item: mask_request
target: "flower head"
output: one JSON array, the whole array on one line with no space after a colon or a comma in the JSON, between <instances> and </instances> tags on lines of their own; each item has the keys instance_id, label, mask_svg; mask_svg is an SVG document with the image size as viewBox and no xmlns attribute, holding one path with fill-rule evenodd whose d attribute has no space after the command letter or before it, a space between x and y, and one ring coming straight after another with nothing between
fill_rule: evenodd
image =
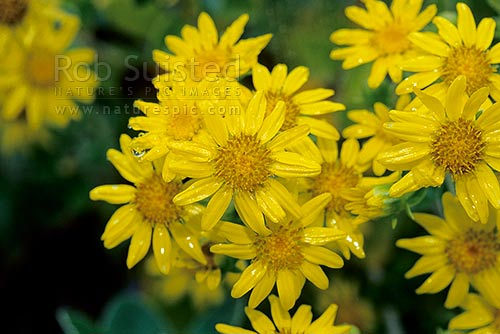
<instances>
[{"instance_id":1,"label":"flower head","mask_svg":"<svg viewBox=\"0 0 500 334\"><path fill-rule=\"evenodd\" d=\"M148 162L139 162L130 149L131 138L123 134L120 139L121 152L114 149L108 150L107 157L123 177L134 185L123 184L117 185L104 185L96 187L90 191L90 199L95 200L103 200L113 204L124 204L113 215L108 222L101 238L104 242L104 246L109 249L115 247L122 242L131 238L127 261L127 267L131 268L145 257L152 243L154 255L159 269L165 275L170 271L171 262L172 237L180 248L201 264L206 264L207 260L203 252L196 235L192 230L199 226L204 207L195 204L182 207L175 205L172 200L182 186L181 180L177 178L169 182L164 181L160 174L161 166Z\"/></svg>"},{"instance_id":2,"label":"flower head","mask_svg":"<svg viewBox=\"0 0 500 334\"><path fill-rule=\"evenodd\" d=\"M285 147L307 136L309 128L306 124L278 133L285 119L284 103L279 103L270 114L266 116L266 101L261 92L257 92L246 109L235 115L210 115L204 118L209 138L203 142L181 141L170 143L169 147L177 158L169 163L171 170L179 175L192 178L187 187L174 197L174 202L179 205L189 204L211 197L202 221L202 229L210 230L220 219L233 199L237 212L246 224L258 224L252 228L262 232L267 230L264 224L264 215L273 222L283 221L288 211L298 217L299 210L288 191L275 177L289 178L318 175L321 167L316 163L297 153L284 151Z\"/></svg>"},{"instance_id":3,"label":"flower head","mask_svg":"<svg viewBox=\"0 0 500 334\"><path fill-rule=\"evenodd\" d=\"M343 232L330 227L320 227L310 226L328 203L331 198L330 194L322 194L308 201L301 207L301 211L308 214L300 219L290 218L286 224L276 224L268 222L269 231L264 233L238 224L223 222L217 227L222 235L228 240L228 244L218 244L211 247L211 251L244 260L251 260L251 264L244 270L241 276L232 288L231 295L237 299L252 290L249 301L249 307L254 308L268 295L276 283L282 306L287 310L293 307L300 294L306 278L320 289L326 289L329 283L328 278L320 267L321 264L333 268L339 268L343 266L342 257L322 246L345 236Z\"/></svg>"},{"instance_id":4,"label":"flower head","mask_svg":"<svg viewBox=\"0 0 500 334\"><path fill-rule=\"evenodd\" d=\"M464 76L459 76L448 89L444 106L437 98L418 91L416 93L424 105L430 110L426 113L407 111L391 111L392 121L385 124L387 130L403 141L387 150L379 157L379 161L389 169L399 171L408 170L410 171L391 187L390 194L397 197L424 187L441 185L446 174L450 175L455 182L457 195L469 216L476 221L486 222L488 214L488 201L496 208L500 208L500 189L498 181L493 171L500 168L498 157L500 152L498 146L500 123L499 102L478 114L480 107L488 97L488 88L481 88L468 97L466 93L466 81Z\"/></svg>"},{"instance_id":5,"label":"flower head","mask_svg":"<svg viewBox=\"0 0 500 334\"><path fill-rule=\"evenodd\" d=\"M447 192L443 196L444 219L426 213L414 213L414 220L431 235L407 239L399 239L395 245L423 255L408 272L404 275L409 278L428 273L432 273L416 291L418 293L437 293L451 284L445 304L449 308L455 307L462 303L468 292L470 283L477 289L481 290L491 286L496 286L491 292L493 299L500 300L500 288L494 282L500 281L500 238L497 222L497 212L491 214L486 224L477 224L468 218L456 197Z\"/></svg>"},{"instance_id":6,"label":"flower head","mask_svg":"<svg viewBox=\"0 0 500 334\"><path fill-rule=\"evenodd\" d=\"M80 23L77 17L68 15L60 19L57 30L53 22L42 21L33 29L31 38L13 39L7 46L5 53L6 60L0 64L0 94L5 96L1 110L1 116L6 120L18 119L25 115L28 125L32 128L39 128L44 124L59 126L65 126L71 118L79 118L78 108L75 102L86 103L92 103L94 99L94 92L97 82L95 75L87 65L94 60L94 51L90 49L67 49L75 37Z\"/></svg>"},{"instance_id":7,"label":"flower head","mask_svg":"<svg viewBox=\"0 0 500 334\"><path fill-rule=\"evenodd\" d=\"M216 329L219 333L226 334L321 334L346 334L350 332L351 326L347 325L335 326L334 323L338 307L334 304L330 304L323 314L319 318L312 322L313 317L310 305L301 305L292 318L287 309L283 308L279 300L274 294L268 297L271 305L271 312L274 322L261 312L249 307L245 308L245 312L256 332L238 327L220 323L216 325Z\"/></svg>"},{"instance_id":8,"label":"flower head","mask_svg":"<svg viewBox=\"0 0 500 334\"><path fill-rule=\"evenodd\" d=\"M281 130L286 130L298 125L305 124L309 125L311 129L311 134L321 137L338 140L339 136L338 131L330 124L326 121L313 118L310 116L319 116L341 110L345 109L344 105L340 103L326 100L334 95L334 91L330 89L319 88L298 92L308 80L309 76L309 69L303 66L300 66L287 73L287 66L283 64L276 65L271 72L263 65L257 64L253 67L252 74L253 82L254 86L257 91L263 91L267 101L267 112L270 113L279 101L285 102L285 120L282 126Z\"/></svg>"},{"instance_id":9,"label":"flower head","mask_svg":"<svg viewBox=\"0 0 500 334\"><path fill-rule=\"evenodd\" d=\"M243 40L239 40L250 17L246 14L242 15L227 28L223 35L219 38L218 33L213 20L207 13L203 12L198 16L198 28L188 25L184 26L181 31L181 37L170 35L165 37L165 44L172 53L157 50L153 51L153 58L167 73L162 75L165 81L190 81L213 80L217 78L236 79L249 72L252 66L257 63L257 58L262 49L268 44L272 36L271 34Z\"/></svg>"},{"instance_id":10,"label":"flower head","mask_svg":"<svg viewBox=\"0 0 500 334\"><path fill-rule=\"evenodd\" d=\"M332 33L330 38L333 43L340 45L347 45L347 47L333 50L329 56L333 59L344 59L342 65L344 69L349 69L374 61L368 81L368 85L372 88L378 88L388 73L393 82L399 82L402 78L402 71L399 65L406 59L418 53L417 49L412 46L408 37L413 32L419 31L427 25L437 12L437 7L433 4L420 13L422 1L394 0L389 9L383 1L373 0L364 0L366 10L357 6L348 6L344 12L349 19L365 29L341 29Z\"/></svg>"},{"instance_id":11,"label":"flower head","mask_svg":"<svg viewBox=\"0 0 500 334\"><path fill-rule=\"evenodd\" d=\"M496 72L496 65L500 63L500 43L490 48L495 32L495 21L491 18L483 18L477 27L471 10L465 3L457 3L456 7L458 15L456 26L444 17L435 17L433 23L438 27L438 33L427 32L423 33L412 33L409 38L414 45L426 51L427 54L407 60L401 64L404 70L417 73L408 77L397 86L396 90L397 94L411 93L414 87L422 89L430 85L435 86L430 90L437 96L444 96L447 89L457 77L464 75L467 80L466 91L469 95L483 87L489 87L491 95L497 102L500 98L500 77Z\"/></svg>"}]
</instances>

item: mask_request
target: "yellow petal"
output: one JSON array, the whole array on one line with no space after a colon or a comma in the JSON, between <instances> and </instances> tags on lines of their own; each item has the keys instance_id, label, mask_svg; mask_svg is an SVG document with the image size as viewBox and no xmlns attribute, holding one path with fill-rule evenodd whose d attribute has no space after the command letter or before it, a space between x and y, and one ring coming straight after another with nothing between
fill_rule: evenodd
<instances>
[{"instance_id":1,"label":"yellow petal","mask_svg":"<svg viewBox=\"0 0 500 334\"><path fill-rule=\"evenodd\" d=\"M215 325L215 328L219 333L224 334L257 334L256 332L252 331L240 327L219 323Z\"/></svg>"},{"instance_id":2,"label":"yellow petal","mask_svg":"<svg viewBox=\"0 0 500 334\"><path fill-rule=\"evenodd\" d=\"M187 253L194 259L203 265L207 265L207 260L202 250L199 242L195 235L188 229L185 225L178 222L174 222L170 224L170 232L175 241L180 248Z\"/></svg>"},{"instance_id":3,"label":"yellow petal","mask_svg":"<svg viewBox=\"0 0 500 334\"><path fill-rule=\"evenodd\" d=\"M378 161L382 164L388 168L392 170L406 170L410 169L414 166L418 165L422 159L426 157L429 153L431 149L427 143L415 143L405 142L396 145L382 152L378 157Z\"/></svg>"},{"instance_id":4,"label":"yellow petal","mask_svg":"<svg viewBox=\"0 0 500 334\"><path fill-rule=\"evenodd\" d=\"M437 254L445 252L446 243L444 241L433 236L421 236L410 239L401 239L396 242L396 246L421 254Z\"/></svg>"},{"instance_id":5,"label":"yellow petal","mask_svg":"<svg viewBox=\"0 0 500 334\"><path fill-rule=\"evenodd\" d=\"M172 247L171 242L170 235L165 225L161 224L156 224L153 230L153 251L157 266L160 272L165 275L169 273L171 266L171 251Z\"/></svg>"},{"instance_id":6,"label":"yellow petal","mask_svg":"<svg viewBox=\"0 0 500 334\"><path fill-rule=\"evenodd\" d=\"M296 272L289 270L282 270L278 271L276 284L279 297L282 307L286 310L291 309L294 305L302 290L303 286L305 282L305 278L300 274Z\"/></svg>"},{"instance_id":7,"label":"yellow petal","mask_svg":"<svg viewBox=\"0 0 500 334\"><path fill-rule=\"evenodd\" d=\"M449 285L453 279L455 275L455 270L452 265L448 265L441 268L434 272L431 276L427 278L424 282L416 291L417 294L421 294L426 293L432 294L437 293L441 291Z\"/></svg>"},{"instance_id":8,"label":"yellow petal","mask_svg":"<svg viewBox=\"0 0 500 334\"><path fill-rule=\"evenodd\" d=\"M203 230L208 231L212 229L219 221L223 216L232 200L233 192L231 188L227 186L223 186L213 194L202 217L201 226Z\"/></svg>"},{"instance_id":9,"label":"yellow petal","mask_svg":"<svg viewBox=\"0 0 500 334\"><path fill-rule=\"evenodd\" d=\"M222 221L216 226L215 231L229 241L229 242L237 244L249 244L253 243L253 233L246 227L242 225Z\"/></svg>"},{"instance_id":10,"label":"yellow petal","mask_svg":"<svg viewBox=\"0 0 500 334\"><path fill-rule=\"evenodd\" d=\"M383 58L379 58L377 59L376 59L372 66L368 79L368 86L373 89L378 88L381 84L387 75L388 71L387 59Z\"/></svg>"},{"instance_id":11,"label":"yellow petal","mask_svg":"<svg viewBox=\"0 0 500 334\"><path fill-rule=\"evenodd\" d=\"M124 205L115 211L111 218L109 220L105 228L105 230L101 238L104 242L104 246L109 249L114 247L123 241L131 237L135 230L137 226L136 225L137 214L135 206L131 205Z\"/></svg>"},{"instance_id":12,"label":"yellow petal","mask_svg":"<svg viewBox=\"0 0 500 334\"><path fill-rule=\"evenodd\" d=\"M443 219L437 216L425 213L414 213L414 218L417 223L421 226L428 232L433 235L441 239L445 240L449 240L454 237L454 232L446 223Z\"/></svg>"},{"instance_id":13,"label":"yellow petal","mask_svg":"<svg viewBox=\"0 0 500 334\"><path fill-rule=\"evenodd\" d=\"M456 193L458 198L460 202L463 206L470 218L475 221L480 221L485 224L487 221L489 212L487 199L475 176L468 176L456 179Z\"/></svg>"},{"instance_id":14,"label":"yellow petal","mask_svg":"<svg viewBox=\"0 0 500 334\"><path fill-rule=\"evenodd\" d=\"M278 176L285 178L304 177L308 177L317 176L321 171L321 167L317 162L311 161L296 153L292 152L276 152L272 154L272 159L274 160L268 168L273 173Z\"/></svg>"},{"instance_id":15,"label":"yellow petal","mask_svg":"<svg viewBox=\"0 0 500 334\"><path fill-rule=\"evenodd\" d=\"M235 258L244 260L248 260L252 259L256 257L256 251L255 247L251 244L240 245L230 244L218 244L211 246L210 251L216 254L223 254Z\"/></svg>"},{"instance_id":16,"label":"yellow petal","mask_svg":"<svg viewBox=\"0 0 500 334\"><path fill-rule=\"evenodd\" d=\"M138 262L144 258L147 253L149 249L151 244L152 230L151 224L147 222L142 221L137 227L131 239L126 263L128 268L130 269L135 266Z\"/></svg>"},{"instance_id":17,"label":"yellow petal","mask_svg":"<svg viewBox=\"0 0 500 334\"><path fill-rule=\"evenodd\" d=\"M133 183L139 183L141 175L137 173L138 166L138 162L134 161L127 157L122 153L114 149L109 149L107 152L107 157L120 174L123 177L127 180Z\"/></svg>"},{"instance_id":18,"label":"yellow petal","mask_svg":"<svg viewBox=\"0 0 500 334\"><path fill-rule=\"evenodd\" d=\"M301 222L304 227L311 225L318 217L323 211L326 206L331 201L332 197L330 193L325 193L317 196L313 198L307 202L302 205L301 211L306 213L308 213L301 218Z\"/></svg>"},{"instance_id":19,"label":"yellow petal","mask_svg":"<svg viewBox=\"0 0 500 334\"><path fill-rule=\"evenodd\" d=\"M495 32L496 24L495 20L492 18L483 18L480 22L477 28L477 33L476 48L482 51L486 50L491 44L493 40Z\"/></svg>"},{"instance_id":20,"label":"yellow petal","mask_svg":"<svg viewBox=\"0 0 500 334\"><path fill-rule=\"evenodd\" d=\"M258 205L254 196L246 192L236 192L234 199L235 208L238 214L241 218L244 223L257 233L261 235L267 235L271 233L271 232L265 225L264 217Z\"/></svg>"},{"instance_id":21,"label":"yellow petal","mask_svg":"<svg viewBox=\"0 0 500 334\"><path fill-rule=\"evenodd\" d=\"M413 93L414 88L422 89L430 85L435 82L439 77L440 79L442 72L435 70L434 71L430 71L418 73L411 75L398 84L395 90L396 94L400 95L405 94Z\"/></svg>"},{"instance_id":22,"label":"yellow petal","mask_svg":"<svg viewBox=\"0 0 500 334\"><path fill-rule=\"evenodd\" d=\"M215 193L218 189L222 187L223 182L213 177L209 177L207 178L201 179L194 182L187 188L178 194L173 198L173 202L177 205L185 205L197 202L210 196Z\"/></svg>"},{"instance_id":23,"label":"yellow petal","mask_svg":"<svg viewBox=\"0 0 500 334\"><path fill-rule=\"evenodd\" d=\"M320 289L324 290L328 288L329 282L328 278L320 266L311 263L305 260L300 266L300 270L304 276L316 286Z\"/></svg>"},{"instance_id":24,"label":"yellow petal","mask_svg":"<svg viewBox=\"0 0 500 334\"><path fill-rule=\"evenodd\" d=\"M311 306L302 304L304 305L299 306L292 319L291 330L292 333L306 333L306 331L309 327L311 323L312 319L312 315Z\"/></svg>"},{"instance_id":25,"label":"yellow petal","mask_svg":"<svg viewBox=\"0 0 500 334\"><path fill-rule=\"evenodd\" d=\"M244 130L245 134L252 136L257 133L261 127L265 116L267 103L263 91L257 91L250 101L244 114L243 113L245 126Z\"/></svg>"},{"instance_id":26,"label":"yellow petal","mask_svg":"<svg viewBox=\"0 0 500 334\"><path fill-rule=\"evenodd\" d=\"M300 105L303 104L311 103L319 101L324 100L334 95L334 90L330 89L320 88L315 88L317 89L306 90L296 94L292 97L292 101L296 104Z\"/></svg>"},{"instance_id":27,"label":"yellow petal","mask_svg":"<svg viewBox=\"0 0 500 334\"><path fill-rule=\"evenodd\" d=\"M259 333L275 333L276 329L272 321L263 313L257 310L252 309L248 307L244 309L247 316L250 321L253 328Z\"/></svg>"},{"instance_id":28,"label":"yellow petal","mask_svg":"<svg viewBox=\"0 0 500 334\"><path fill-rule=\"evenodd\" d=\"M449 88L446 96L445 107L447 116L450 120L455 121L462 116L463 109L464 105L463 103L466 86L466 76L460 75L453 81Z\"/></svg>"},{"instance_id":29,"label":"yellow petal","mask_svg":"<svg viewBox=\"0 0 500 334\"><path fill-rule=\"evenodd\" d=\"M267 274L263 276L261 280L256 284L252 291L248 302L248 306L252 308L256 308L271 292L276 282L276 278L275 274L271 272L267 272Z\"/></svg>"},{"instance_id":30,"label":"yellow petal","mask_svg":"<svg viewBox=\"0 0 500 334\"><path fill-rule=\"evenodd\" d=\"M338 156L338 145L337 141L324 138L319 137L321 138L317 138L318 148L319 146L320 151L325 162L329 163L333 163L337 160Z\"/></svg>"},{"instance_id":31,"label":"yellow petal","mask_svg":"<svg viewBox=\"0 0 500 334\"><path fill-rule=\"evenodd\" d=\"M218 33L213 20L207 13L203 12L198 16L198 27L202 38L204 43L207 47L209 49L218 42Z\"/></svg>"},{"instance_id":32,"label":"yellow petal","mask_svg":"<svg viewBox=\"0 0 500 334\"><path fill-rule=\"evenodd\" d=\"M245 294L255 286L262 278L267 273L267 269L262 265L261 261L255 261L248 266L243 272L238 280L234 285L231 291L231 296L234 298L239 298Z\"/></svg>"},{"instance_id":33,"label":"yellow petal","mask_svg":"<svg viewBox=\"0 0 500 334\"><path fill-rule=\"evenodd\" d=\"M270 179L267 184L268 185L267 190L270 196L271 196L278 202L280 206L296 218L302 217L302 211L298 204L289 192L285 186L275 179Z\"/></svg>"},{"instance_id":34,"label":"yellow petal","mask_svg":"<svg viewBox=\"0 0 500 334\"><path fill-rule=\"evenodd\" d=\"M435 24L438 29L439 35L451 46L457 48L462 44L462 40L458 31L455 25L451 23L448 19L438 16L433 19L433 23Z\"/></svg>"},{"instance_id":35,"label":"yellow petal","mask_svg":"<svg viewBox=\"0 0 500 334\"><path fill-rule=\"evenodd\" d=\"M345 105L337 102L327 101L320 101L318 102L314 102L300 105L300 113L303 115L313 116L317 116L326 114L342 110L345 110Z\"/></svg>"},{"instance_id":36,"label":"yellow petal","mask_svg":"<svg viewBox=\"0 0 500 334\"><path fill-rule=\"evenodd\" d=\"M312 322L310 328L309 326L309 330L313 333L319 332L322 328L328 328L329 326L333 326L336 316L338 308L338 306L334 304L332 304L328 306L328 307L319 318L318 318L313 322Z\"/></svg>"},{"instance_id":37,"label":"yellow petal","mask_svg":"<svg viewBox=\"0 0 500 334\"><path fill-rule=\"evenodd\" d=\"M444 57L448 57L449 51L449 47L445 43L440 40L438 35L434 33L412 32L408 37L413 44L422 49L434 55Z\"/></svg>"},{"instance_id":38,"label":"yellow petal","mask_svg":"<svg viewBox=\"0 0 500 334\"><path fill-rule=\"evenodd\" d=\"M281 128L285 119L285 105L283 101L279 101L274 108L270 114L264 119L261 127L257 135L263 145L270 140L275 137L278 132Z\"/></svg>"},{"instance_id":39,"label":"yellow petal","mask_svg":"<svg viewBox=\"0 0 500 334\"><path fill-rule=\"evenodd\" d=\"M308 80L309 76L309 68L302 66L298 66L289 73L285 81L282 89L282 93L286 95L291 95L301 88Z\"/></svg>"},{"instance_id":40,"label":"yellow petal","mask_svg":"<svg viewBox=\"0 0 500 334\"><path fill-rule=\"evenodd\" d=\"M132 186L128 185L103 185L94 188L89 192L90 199L94 201L99 200L103 200L109 203L114 204L122 204L127 203L131 201L135 198L136 188Z\"/></svg>"},{"instance_id":41,"label":"yellow petal","mask_svg":"<svg viewBox=\"0 0 500 334\"><path fill-rule=\"evenodd\" d=\"M476 167L475 173L479 186L482 190L488 199L488 201L492 204L494 208L499 209L500 207L500 187L498 179L492 170L484 163L479 163Z\"/></svg>"},{"instance_id":42,"label":"yellow petal","mask_svg":"<svg viewBox=\"0 0 500 334\"><path fill-rule=\"evenodd\" d=\"M474 18L472 13L469 7L464 3L457 3L456 7L457 11L457 24L458 30L463 41L466 47L471 47L475 45L476 41L476 26Z\"/></svg>"},{"instance_id":43,"label":"yellow petal","mask_svg":"<svg viewBox=\"0 0 500 334\"><path fill-rule=\"evenodd\" d=\"M267 148L272 151L278 151L283 149L289 145L306 137L309 133L309 126L305 125L300 125L295 127L294 127L285 131L281 133L276 136L268 143Z\"/></svg>"},{"instance_id":44,"label":"yellow petal","mask_svg":"<svg viewBox=\"0 0 500 334\"><path fill-rule=\"evenodd\" d=\"M457 273L457 274L450 287L444 306L449 309L457 307L461 305L465 299L469 290L469 279L465 273Z\"/></svg>"},{"instance_id":45,"label":"yellow petal","mask_svg":"<svg viewBox=\"0 0 500 334\"><path fill-rule=\"evenodd\" d=\"M314 264L320 265L324 265L328 267L337 269L343 267L344 263L343 259L338 255L332 251L322 247L313 246L309 247L304 247L303 252L304 258L308 261Z\"/></svg>"},{"instance_id":46,"label":"yellow petal","mask_svg":"<svg viewBox=\"0 0 500 334\"><path fill-rule=\"evenodd\" d=\"M252 74L253 84L256 90L266 90L270 88L269 85L271 76L269 71L265 66L260 64L256 64L253 68L252 70Z\"/></svg>"},{"instance_id":47,"label":"yellow petal","mask_svg":"<svg viewBox=\"0 0 500 334\"><path fill-rule=\"evenodd\" d=\"M278 90L282 89L284 83L287 76L287 65L283 64L277 64L273 69L271 73L271 85L270 85L273 89Z\"/></svg>"},{"instance_id":48,"label":"yellow petal","mask_svg":"<svg viewBox=\"0 0 500 334\"><path fill-rule=\"evenodd\" d=\"M324 245L330 242L337 240L342 239L346 237L346 233L340 229L329 227L309 227L304 230L302 239L301 240L306 243L312 245Z\"/></svg>"},{"instance_id":49,"label":"yellow petal","mask_svg":"<svg viewBox=\"0 0 500 334\"><path fill-rule=\"evenodd\" d=\"M285 212L275 197L274 197L269 193L268 189L260 189L255 192L255 196L256 202L261 211L265 214L268 219L275 223L283 223L285 220L286 214Z\"/></svg>"},{"instance_id":50,"label":"yellow petal","mask_svg":"<svg viewBox=\"0 0 500 334\"><path fill-rule=\"evenodd\" d=\"M405 278L409 279L420 275L429 273L433 272L446 265L449 261L447 255L443 254L437 254L433 255L425 255L416 261L412 268L405 273ZM405 247L402 245L397 245L400 247ZM404 240L403 238L399 240Z\"/></svg>"}]
</instances>

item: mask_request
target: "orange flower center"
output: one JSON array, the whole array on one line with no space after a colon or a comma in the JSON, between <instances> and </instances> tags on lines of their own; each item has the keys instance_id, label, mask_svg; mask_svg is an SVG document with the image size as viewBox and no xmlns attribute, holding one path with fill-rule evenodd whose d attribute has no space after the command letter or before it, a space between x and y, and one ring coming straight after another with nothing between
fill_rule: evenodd
<instances>
[{"instance_id":1,"label":"orange flower center","mask_svg":"<svg viewBox=\"0 0 500 334\"><path fill-rule=\"evenodd\" d=\"M34 53L27 58L27 62L26 66L27 76L31 79L31 83L41 88L47 88L54 87L55 83L55 58L53 54L49 52L43 51L38 52Z\"/></svg>"},{"instance_id":2,"label":"orange flower center","mask_svg":"<svg viewBox=\"0 0 500 334\"><path fill-rule=\"evenodd\" d=\"M442 78L446 83L450 84L460 75L465 75L467 86L466 90L469 95L483 87L489 86L489 76L496 72L496 68L491 66L486 52L479 50L474 47L468 47L463 46L451 49L445 64L442 70Z\"/></svg>"},{"instance_id":3,"label":"orange flower center","mask_svg":"<svg viewBox=\"0 0 500 334\"><path fill-rule=\"evenodd\" d=\"M494 232L481 231L470 229L463 235L456 239L450 240L446 248L446 253L450 262L455 267L457 271L469 274L476 274L484 270L494 267L497 263L497 259L500 254L500 242Z\"/></svg>"},{"instance_id":4,"label":"orange flower center","mask_svg":"<svg viewBox=\"0 0 500 334\"><path fill-rule=\"evenodd\" d=\"M0 0L0 24L5 24L11 26L15 25L22 21L27 11L28 7L28 0Z\"/></svg>"},{"instance_id":5,"label":"orange flower center","mask_svg":"<svg viewBox=\"0 0 500 334\"><path fill-rule=\"evenodd\" d=\"M431 157L436 165L443 167L447 170L454 176L459 176L473 172L477 164L482 158L482 152L486 145L485 141L483 140L481 131L475 127L473 121L460 118L457 121L449 122L443 125L435 134L431 144Z\"/></svg>"},{"instance_id":6,"label":"orange flower center","mask_svg":"<svg viewBox=\"0 0 500 334\"><path fill-rule=\"evenodd\" d=\"M235 190L250 192L254 191L267 180L272 174L269 169L271 163L270 152L266 147L262 146L260 142L256 137L242 134L234 137L228 140L225 146L219 148L219 152L214 160L215 168L215 175L223 179L229 186Z\"/></svg>"},{"instance_id":7,"label":"orange flower center","mask_svg":"<svg viewBox=\"0 0 500 334\"><path fill-rule=\"evenodd\" d=\"M171 222L178 220L180 215L180 208L173 203L172 199L179 191L182 184L179 182L165 182L160 175L154 174L154 175L142 183L136 186L135 203L138 211L142 214L145 219L153 224L163 224L167 225Z\"/></svg>"},{"instance_id":8,"label":"orange flower center","mask_svg":"<svg viewBox=\"0 0 500 334\"><path fill-rule=\"evenodd\" d=\"M238 76L238 73L235 73L235 69L237 72L238 64L230 59L229 50L221 50L217 48L210 50L204 50L191 59L187 66L193 81L199 81L203 79L212 80L216 78L233 78Z\"/></svg>"},{"instance_id":9,"label":"orange flower center","mask_svg":"<svg viewBox=\"0 0 500 334\"><path fill-rule=\"evenodd\" d=\"M342 195L342 193L356 186L361 176L354 168L346 166L340 162L334 163L323 163L320 175L316 177L312 188L314 196L327 192L328 192L333 196L330 202L327 206L327 210L335 212L340 214L345 212L345 205L349 202Z\"/></svg>"},{"instance_id":10,"label":"orange flower center","mask_svg":"<svg viewBox=\"0 0 500 334\"><path fill-rule=\"evenodd\" d=\"M272 112L276 105L279 101L283 101L285 104L285 119L281 129L283 132L294 127L297 125L297 117L300 113L300 109L298 105L293 101L291 97L281 93L269 91L266 91L267 108L266 115L267 116Z\"/></svg>"},{"instance_id":11,"label":"orange flower center","mask_svg":"<svg viewBox=\"0 0 500 334\"><path fill-rule=\"evenodd\" d=\"M279 226L273 233L267 236L261 236L256 239L255 244L257 251L257 260L262 260L270 270L278 271L287 269L290 270L297 269L302 264L304 257L301 251L301 247L300 243L301 237L301 230L291 228L288 226Z\"/></svg>"},{"instance_id":12,"label":"orange flower center","mask_svg":"<svg viewBox=\"0 0 500 334\"><path fill-rule=\"evenodd\" d=\"M411 44L407 37L409 32L408 31L405 24L394 23L390 25L379 31L377 31L372 39L372 45L383 55L388 55L402 53L410 48Z\"/></svg>"}]
</instances>

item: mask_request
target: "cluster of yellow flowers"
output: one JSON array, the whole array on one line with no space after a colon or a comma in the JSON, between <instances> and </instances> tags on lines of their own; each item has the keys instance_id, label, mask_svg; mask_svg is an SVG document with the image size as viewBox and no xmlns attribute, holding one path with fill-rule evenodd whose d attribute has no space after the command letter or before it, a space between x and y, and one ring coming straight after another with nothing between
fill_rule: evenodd
<instances>
[{"instance_id":1,"label":"cluster of yellow flowers","mask_svg":"<svg viewBox=\"0 0 500 334\"><path fill-rule=\"evenodd\" d=\"M394 0L389 8L383 1L364 0L365 9L354 5L345 9L346 16L364 29L341 29L330 35L333 43L348 46L331 51L332 59L342 59L346 69L374 61L367 85L375 89L389 75L400 98L394 111L381 103L374 104L374 110L351 110L347 116L355 123L342 130L343 139L339 149L340 135L328 115L345 109L345 105L330 100L335 91L323 88L304 89L309 77L308 68L300 66L290 71L283 63L270 69L258 63L258 55L271 39L270 35L240 40L249 15L241 15L220 37L212 19L204 12L198 18L198 27L184 26L180 36L167 36L164 41L171 53L155 50L152 57L164 71L154 79L158 103L139 101L135 104L145 115L131 118L128 126L141 133L133 139L123 133L120 139L121 150L110 149L106 156L129 184L99 186L90 191L90 199L123 205L112 215L101 238L109 249L131 238L126 265L131 269L148 254L151 244L157 268L164 276L179 268L189 268L199 283L214 291L228 273L220 269L227 257L237 259L241 272L232 282L231 296L238 299L250 292L246 314L257 333L349 333L350 325L333 326L337 306L332 305L313 323L310 306L301 305L292 318L288 312L300 297L306 279L320 289L327 289L330 281L322 266L338 269L353 255L364 259L363 224L395 214L404 198L425 187L443 187L444 218L422 213L411 217L431 235L399 240L396 245L424 255L407 274L407 278L432 272L416 293L437 293L451 284L445 307L462 307L466 311L450 321L450 329L478 329L477 333L500 332L500 235L500 187L495 171L500 171L500 103L500 78L495 68L500 61L500 44L491 47L496 22L486 17L477 26L468 5L457 3L457 25L438 15L434 4L421 11L422 1ZM220 323L215 328L225 334L256 332ZM256 308L268 297L274 323ZM245 87L238 79L251 73L253 88ZM419 32L432 21L439 33ZM404 77L405 71L417 73Z\"/></svg>"},{"instance_id":2,"label":"cluster of yellow flowers","mask_svg":"<svg viewBox=\"0 0 500 334\"><path fill-rule=\"evenodd\" d=\"M59 4L52 0L0 0L0 54L3 60L0 66L0 129L2 150L8 152L15 150L20 146L35 141L46 141L48 134L45 128L52 126L60 127L66 126L69 120L79 118L78 108L75 102L88 104L94 102L94 90L98 80L88 66L94 59L94 50L86 48L69 49L78 32L80 24L79 18L60 9Z\"/></svg>"}]
</instances>

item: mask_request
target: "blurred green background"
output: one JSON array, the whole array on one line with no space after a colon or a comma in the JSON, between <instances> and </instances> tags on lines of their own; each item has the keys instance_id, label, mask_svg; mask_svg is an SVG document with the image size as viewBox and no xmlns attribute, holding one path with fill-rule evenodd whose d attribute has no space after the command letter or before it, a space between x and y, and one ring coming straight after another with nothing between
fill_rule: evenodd
<instances>
[{"instance_id":1,"label":"blurred green background","mask_svg":"<svg viewBox=\"0 0 500 334\"><path fill-rule=\"evenodd\" d=\"M251 37L270 32L275 36L259 58L260 62L270 67L283 62L291 68L302 64L311 70L309 87L326 87L336 89L334 100L345 104L348 109L369 108L378 101L394 106L393 84L387 82L376 90L369 89L366 82L370 64L345 72L338 62L330 60L328 55L333 46L329 41L329 34L340 27L354 27L344 16L344 7L362 2L348 0L288 1L198 0L69 0L62 3L64 9L81 17L83 27L74 46L92 46L99 55L96 70L101 79L95 102L82 119L61 130L52 130L52 140L46 145L34 145L16 153L2 156L0 162L0 286L3 309L0 333L156 334L163 333L209 334L214 332L213 323L220 322L244 325L244 300L232 301L227 291L224 304L200 312L185 298L173 305L164 305L153 291L143 291L142 269L127 270L125 263L128 242L112 250L106 250L99 239L105 224L117 206L89 201L88 191L99 184L121 183L122 179L104 156L109 147L118 147L118 136L124 132L134 135L127 127L128 118L140 113L131 106L136 98L155 101L155 91L150 82L157 72L150 56L153 49L165 49L163 39L166 34L178 35L184 23L195 25L200 11L206 11L213 17L220 32L244 12L251 16L243 37ZM394 230L389 222L368 223L365 260L347 260L345 268L331 273L336 301L340 308L338 322L351 321L366 333L439 333L455 313L444 309L445 294L417 296L414 291L424 278L405 280L403 276L419 256L394 247L395 239L420 235L423 231L403 214ZM471 6L477 21L485 16L499 18L500 0L474 1L465 1ZM416 210L439 213L439 190L425 192L425 199ZM436 2L440 15L454 19L456 0L424 1L424 6ZM301 301L312 304L318 313L324 310L317 298L317 291L306 285ZM335 123L341 128L347 123L344 112L335 115Z\"/></svg>"}]
</instances>

